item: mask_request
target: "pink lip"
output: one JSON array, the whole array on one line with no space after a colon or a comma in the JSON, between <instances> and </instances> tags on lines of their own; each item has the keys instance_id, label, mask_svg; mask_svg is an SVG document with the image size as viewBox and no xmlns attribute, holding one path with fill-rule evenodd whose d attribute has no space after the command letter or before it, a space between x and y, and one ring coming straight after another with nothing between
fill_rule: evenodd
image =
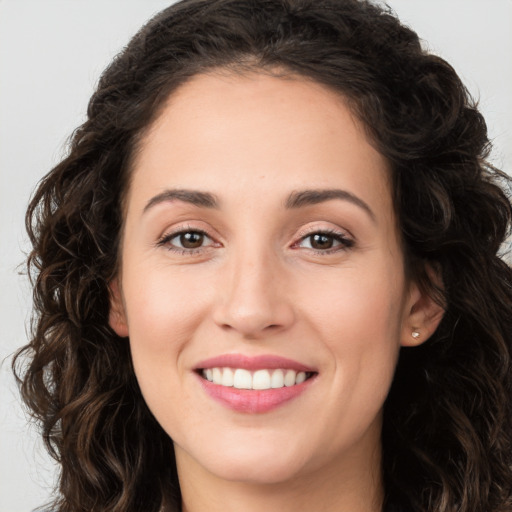
<instances>
[{"instance_id":1,"label":"pink lip","mask_svg":"<svg viewBox=\"0 0 512 512\"><path fill-rule=\"evenodd\" d=\"M247 356L239 354L225 354L204 360L196 365L196 369L202 369L218 367L240 368L255 371L261 369L291 369L300 372L315 372L316 370L312 368L293 360L273 355Z\"/></svg>"},{"instance_id":2,"label":"pink lip","mask_svg":"<svg viewBox=\"0 0 512 512\"><path fill-rule=\"evenodd\" d=\"M290 401L305 392L316 378L315 374L302 383L294 386L261 390L252 390L238 389L215 384L203 378L200 373L196 372L197 377L202 388L209 396L223 405L235 411L254 414L268 412ZM196 370L219 367L241 368L253 371L261 369L292 369L298 372L300 371L312 373L316 373L315 369L290 359L272 355L265 355L250 357L239 354L227 354L205 360L197 364Z\"/></svg>"},{"instance_id":3,"label":"pink lip","mask_svg":"<svg viewBox=\"0 0 512 512\"><path fill-rule=\"evenodd\" d=\"M307 390L313 381L316 380L314 376L300 384L288 387L263 390L252 390L238 389L231 387L227 387L215 384L203 378L197 374L200 383L206 393L215 400L227 407L238 412L257 414L270 411L297 397Z\"/></svg>"}]
</instances>

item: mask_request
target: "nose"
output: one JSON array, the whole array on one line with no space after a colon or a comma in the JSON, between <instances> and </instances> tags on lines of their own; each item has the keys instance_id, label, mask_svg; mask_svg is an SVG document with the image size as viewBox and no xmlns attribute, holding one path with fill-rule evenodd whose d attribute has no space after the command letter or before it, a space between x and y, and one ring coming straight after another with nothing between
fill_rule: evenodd
<instances>
[{"instance_id":1,"label":"nose","mask_svg":"<svg viewBox=\"0 0 512 512\"><path fill-rule=\"evenodd\" d=\"M287 297L287 285L284 271L271 255L264 255L247 257L242 254L237 257L235 262L227 265L221 275L214 316L215 323L225 330L235 331L247 339L261 339L271 333L275 333L287 329L294 321L294 312L291 301Z\"/></svg>"}]
</instances>

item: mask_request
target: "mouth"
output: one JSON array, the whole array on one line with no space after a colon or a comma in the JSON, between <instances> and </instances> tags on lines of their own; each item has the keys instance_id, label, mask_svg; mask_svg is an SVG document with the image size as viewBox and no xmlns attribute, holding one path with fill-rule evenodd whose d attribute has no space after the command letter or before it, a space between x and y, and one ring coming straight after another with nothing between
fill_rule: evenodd
<instances>
[{"instance_id":1,"label":"mouth","mask_svg":"<svg viewBox=\"0 0 512 512\"><path fill-rule=\"evenodd\" d=\"M195 372L204 391L213 399L232 410L245 413L264 413L276 408L303 394L317 378L318 372L314 369L292 360L276 356L269 355L250 357L234 354L228 354L203 361L196 366Z\"/></svg>"},{"instance_id":2,"label":"mouth","mask_svg":"<svg viewBox=\"0 0 512 512\"><path fill-rule=\"evenodd\" d=\"M219 367L198 369L199 375L204 379L216 385L231 388L249 390L258 390L279 389L299 385L314 376L316 372L304 371L297 371L293 369L280 368L276 369L261 369L253 371L243 368Z\"/></svg>"}]
</instances>

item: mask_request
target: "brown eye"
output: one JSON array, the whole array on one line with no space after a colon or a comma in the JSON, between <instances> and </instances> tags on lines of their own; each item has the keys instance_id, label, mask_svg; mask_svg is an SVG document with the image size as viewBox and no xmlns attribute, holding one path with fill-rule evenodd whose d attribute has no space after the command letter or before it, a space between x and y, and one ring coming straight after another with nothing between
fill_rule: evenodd
<instances>
[{"instance_id":1,"label":"brown eye","mask_svg":"<svg viewBox=\"0 0 512 512\"><path fill-rule=\"evenodd\" d=\"M180 246L187 249L194 249L198 248L202 246L204 242L205 236L203 233L197 232L187 232L179 235Z\"/></svg>"},{"instance_id":2,"label":"brown eye","mask_svg":"<svg viewBox=\"0 0 512 512\"><path fill-rule=\"evenodd\" d=\"M315 234L310 236L310 244L313 249L323 250L332 248L334 244L334 237L329 235L320 233Z\"/></svg>"},{"instance_id":3,"label":"brown eye","mask_svg":"<svg viewBox=\"0 0 512 512\"><path fill-rule=\"evenodd\" d=\"M312 250L321 253L323 252L327 254L351 248L354 244L354 241L343 233L332 232L315 232L303 237L297 245L299 247Z\"/></svg>"},{"instance_id":4,"label":"brown eye","mask_svg":"<svg viewBox=\"0 0 512 512\"><path fill-rule=\"evenodd\" d=\"M158 245L166 248L172 251L177 251L183 253L192 252L215 245L212 239L205 233L201 231L192 230L184 231L186 230L169 234L163 237L158 241Z\"/></svg>"}]
</instances>

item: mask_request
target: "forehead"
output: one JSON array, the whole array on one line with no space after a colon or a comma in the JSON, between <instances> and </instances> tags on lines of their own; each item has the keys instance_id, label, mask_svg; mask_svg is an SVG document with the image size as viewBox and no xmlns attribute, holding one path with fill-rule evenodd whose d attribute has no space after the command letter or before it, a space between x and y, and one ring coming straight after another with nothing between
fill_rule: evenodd
<instances>
[{"instance_id":1,"label":"forehead","mask_svg":"<svg viewBox=\"0 0 512 512\"><path fill-rule=\"evenodd\" d=\"M168 99L159 116L142 138L133 167L134 171L132 193L135 189L139 197L145 190L147 195L161 192L163 187L183 187L229 194L231 189L240 191L245 185L256 195L287 194L294 189L339 187L343 185L353 188L352 192L363 193L381 201L383 197L390 203L389 170L387 162L369 143L364 128L352 113L341 95L320 84L298 77L278 77L255 73L243 76L225 73L210 73L196 76L172 94Z\"/></svg>"}]
</instances>

